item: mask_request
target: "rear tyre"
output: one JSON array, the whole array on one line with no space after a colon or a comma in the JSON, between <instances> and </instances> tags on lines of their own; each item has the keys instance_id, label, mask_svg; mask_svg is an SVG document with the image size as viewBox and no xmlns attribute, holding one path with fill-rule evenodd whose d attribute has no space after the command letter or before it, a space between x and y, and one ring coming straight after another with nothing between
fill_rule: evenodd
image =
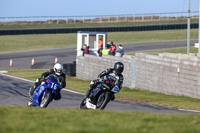
<instances>
[{"instance_id":1,"label":"rear tyre","mask_svg":"<svg viewBox=\"0 0 200 133\"><path fill-rule=\"evenodd\" d=\"M44 92L42 97L40 107L45 108L47 107L50 102L52 98L52 97L51 93L47 92L46 91L46 95L45 92ZM45 94L45 95L44 96L44 94Z\"/></svg>"},{"instance_id":2,"label":"rear tyre","mask_svg":"<svg viewBox=\"0 0 200 133\"><path fill-rule=\"evenodd\" d=\"M86 104L86 98L84 98L81 103L80 105L80 109L87 109Z\"/></svg>"},{"instance_id":3,"label":"rear tyre","mask_svg":"<svg viewBox=\"0 0 200 133\"><path fill-rule=\"evenodd\" d=\"M102 92L98 98L96 106L98 110L99 109L103 110L106 106L107 104L110 100L110 95L106 93L103 92L103 94Z\"/></svg>"}]
</instances>

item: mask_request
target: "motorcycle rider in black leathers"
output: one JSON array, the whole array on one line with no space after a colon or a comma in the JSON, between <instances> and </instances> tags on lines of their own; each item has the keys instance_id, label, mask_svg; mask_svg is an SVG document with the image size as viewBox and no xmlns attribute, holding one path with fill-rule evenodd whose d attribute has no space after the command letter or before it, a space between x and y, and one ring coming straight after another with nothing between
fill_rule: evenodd
<instances>
[{"instance_id":1,"label":"motorcycle rider in black leathers","mask_svg":"<svg viewBox=\"0 0 200 133\"><path fill-rule=\"evenodd\" d=\"M92 81L91 80L90 86L88 90L85 95L86 97L87 98L88 98L92 90L102 81L102 77L106 76L107 75L111 75L115 78L116 78L118 82L118 86L120 90L121 90L123 82L123 75L121 73L123 72L124 68L124 64L120 62L116 62L114 65L114 68L109 68L99 74L97 79L96 79ZM116 99L115 98L114 94L111 99L112 100Z\"/></svg>"},{"instance_id":2,"label":"motorcycle rider in black leathers","mask_svg":"<svg viewBox=\"0 0 200 133\"><path fill-rule=\"evenodd\" d=\"M64 67L60 64L59 63L55 64L53 69L51 69L48 71L41 74L41 78L37 79L33 88L31 88L29 93L31 97L30 99L32 99L33 93L38 86L42 84L42 82L43 82L47 81L44 79L51 74L56 75L59 79L59 80L61 83L62 88L65 88L66 84L66 75L62 72L63 68ZM54 99L56 100L60 100L61 98L60 90Z\"/></svg>"}]
</instances>

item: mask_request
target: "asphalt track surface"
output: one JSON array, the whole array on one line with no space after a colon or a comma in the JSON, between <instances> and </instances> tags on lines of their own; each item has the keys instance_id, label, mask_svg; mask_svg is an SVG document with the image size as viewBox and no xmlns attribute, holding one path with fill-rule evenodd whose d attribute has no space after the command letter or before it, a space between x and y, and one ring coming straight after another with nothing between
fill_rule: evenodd
<instances>
[{"instance_id":1,"label":"asphalt track surface","mask_svg":"<svg viewBox=\"0 0 200 133\"><path fill-rule=\"evenodd\" d=\"M28 95L28 91L31 86L33 86L33 82L31 81L20 79L3 74L0 74L0 105L9 105L11 106L15 105L26 106L27 103L29 98ZM196 114L200 114L200 112L197 111L181 110L173 108L169 108L165 107L152 105L146 104L129 102L117 101L110 101L105 109L105 110L118 111L124 112L125 111L144 112L161 113L176 114L191 113ZM69 90L63 90L61 91L62 99L58 101L53 100L49 105L48 108L79 108L81 100L83 99L84 95L81 93L73 92Z\"/></svg>"},{"instance_id":2,"label":"asphalt track surface","mask_svg":"<svg viewBox=\"0 0 200 133\"><path fill-rule=\"evenodd\" d=\"M16 52L12 53L4 53L0 54L0 68L17 68L36 69L51 69L55 62L55 57L57 57L59 63L63 64L64 63L71 63L76 60L76 48L63 48L61 49L39 50L35 51ZM187 41L169 41L165 42L153 42L141 43L127 44L123 44L124 49L125 53L133 52L138 51L143 51L159 49L173 48L182 47L186 47L187 45ZM198 40L191 40L191 46L194 46L194 43L198 42L196 41ZM33 57L35 61L35 65L32 66L31 63ZM13 62L13 66L11 67L9 66L10 62L10 60L11 58Z\"/></svg>"}]
</instances>

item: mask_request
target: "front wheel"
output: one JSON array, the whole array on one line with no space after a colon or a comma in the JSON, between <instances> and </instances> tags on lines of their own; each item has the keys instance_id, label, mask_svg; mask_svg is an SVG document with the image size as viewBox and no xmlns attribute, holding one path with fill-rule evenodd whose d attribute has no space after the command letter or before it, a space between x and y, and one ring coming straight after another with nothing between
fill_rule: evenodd
<instances>
[{"instance_id":1,"label":"front wheel","mask_svg":"<svg viewBox=\"0 0 200 133\"><path fill-rule=\"evenodd\" d=\"M34 104L30 101L28 101L27 106L30 107L34 106Z\"/></svg>"},{"instance_id":2,"label":"front wheel","mask_svg":"<svg viewBox=\"0 0 200 133\"><path fill-rule=\"evenodd\" d=\"M48 92L47 91L45 95L45 92L44 92L42 97L40 107L45 108L47 107L51 100L52 96L52 94Z\"/></svg>"},{"instance_id":3,"label":"front wheel","mask_svg":"<svg viewBox=\"0 0 200 133\"><path fill-rule=\"evenodd\" d=\"M32 101L32 97L33 99L32 95L29 99L29 100L27 104L28 108L29 107L35 106Z\"/></svg>"},{"instance_id":4,"label":"front wheel","mask_svg":"<svg viewBox=\"0 0 200 133\"><path fill-rule=\"evenodd\" d=\"M106 93L103 92L103 94L102 92L98 98L96 106L97 108L103 110L106 106L107 104L110 100L110 95Z\"/></svg>"},{"instance_id":5,"label":"front wheel","mask_svg":"<svg viewBox=\"0 0 200 133\"><path fill-rule=\"evenodd\" d=\"M86 104L86 98L84 98L81 103L80 105L80 109L87 109Z\"/></svg>"}]
</instances>

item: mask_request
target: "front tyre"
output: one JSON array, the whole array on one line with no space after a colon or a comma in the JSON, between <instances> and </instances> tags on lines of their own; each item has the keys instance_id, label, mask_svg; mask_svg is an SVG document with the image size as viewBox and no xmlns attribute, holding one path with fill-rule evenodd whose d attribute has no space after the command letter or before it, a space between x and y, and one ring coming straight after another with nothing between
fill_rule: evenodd
<instances>
[{"instance_id":1,"label":"front tyre","mask_svg":"<svg viewBox=\"0 0 200 133\"><path fill-rule=\"evenodd\" d=\"M84 98L81 103L80 105L80 109L87 109L86 104L86 98Z\"/></svg>"},{"instance_id":2,"label":"front tyre","mask_svg":"<svg viewBox=\"0 0 200 133\"><path fill-rule=\"evenodd\" d=\"M27 104L28 108L29 107L35 106L32 101L32 97L33 99L32 95L29 99L29 100Z\"/></svg>"},{"instance_id":3,"label":"front tyre","mask_svg":"<svg viewBox=\"0 0 200 133\"><path fill-rule=\"evenodd\" d=\"M30 101L28 101L27 106L30 107L34 106L34 104Z\"/></svg>"},{"instance_id":4,"label":"front tyre","mask_svg":"<svg viewBox=\"0 0 200 133\"><path fill-rule=\"evenodd\" d=\"M52 98L52 94L48 92L47 91L45 95L45 92L44 92L42 97L40 107L45 108L47 107L50 102Z\"/></svg>"},{"instance_id":5,"label":"front tyre","mask_svg":"<svg viewBox=\"0 0 200 133\"><path fill-rule=\"evenodd\" d=\"M103 94L102 92L98 98L96 106L98 110L99 109L103 110L106 106L107 104L110 100L110 95L106 93L103 92Z\"/></svg>"}]
</instances>

